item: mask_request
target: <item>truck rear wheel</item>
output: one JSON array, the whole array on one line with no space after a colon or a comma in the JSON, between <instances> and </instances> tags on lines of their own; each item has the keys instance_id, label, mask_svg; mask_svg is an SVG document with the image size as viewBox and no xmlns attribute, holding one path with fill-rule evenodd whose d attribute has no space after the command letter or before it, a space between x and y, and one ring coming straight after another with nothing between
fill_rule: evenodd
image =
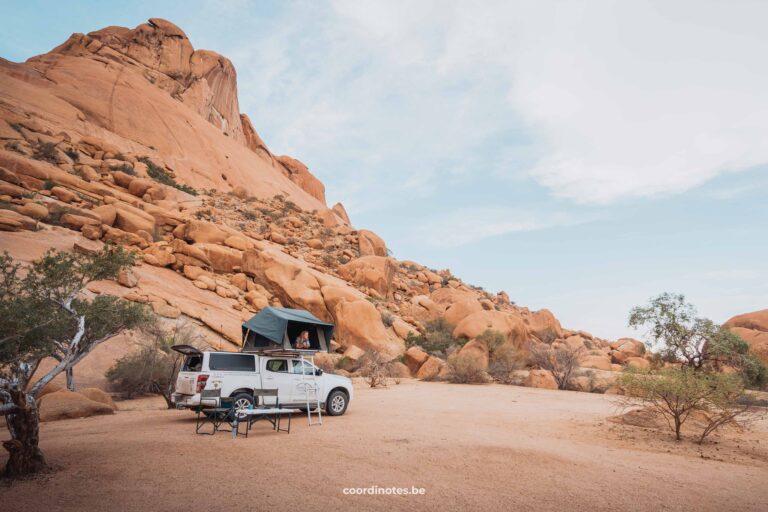
<instances>
[{"instance_id":1,"label":"truck rear wheel","mask_svg":"<svg viewBox=\"0 0 768 512\"><path fill-rule=\"evenodd\" d=\"M330 416L339 416L344 414L348 405L348 397L346 393L338 389L331 392L328 397L326 404L326 414Z\"/></svg>"},{"instance_id":2,"label":"truck rear wheel","mask_svg":"<svg viewBox=\"0 0 768 512\"><path fill-rule=\"evenodd\" d=\"M253 396L249 394L245 393L238 393L232 397L234 401L234 407L236 411L247 409L253 405Z\"/></svg>"}]
</instances>

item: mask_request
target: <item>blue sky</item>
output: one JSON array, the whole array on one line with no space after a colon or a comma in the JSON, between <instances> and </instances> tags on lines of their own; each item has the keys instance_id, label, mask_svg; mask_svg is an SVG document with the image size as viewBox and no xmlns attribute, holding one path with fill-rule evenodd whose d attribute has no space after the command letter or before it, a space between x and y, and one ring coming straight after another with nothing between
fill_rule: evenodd
<instances>
[{"instance_id":1,"label":"blue sky","mask_svg":"<svg viewBox=\"0 0 768 512\"><path fill-rule=\"evenodd\" d=\"M504 290L521 305L550 308L565 326L612 338L637 334L625 326L629 308L663 291L684 292L703 314L721 322L734 314L768 307L768 74L763 63L768 50L768 6L763 2L484 2L481 8L465 2L338 1L320 2L6 2L0 26L0 56L17 62L61 44L72 32L88 32L109 25L136 26L150 17L165 17L185 30L195 47L215 50L231 59L238 70L240 105L274 153L299 157L326 184L328 200L344 202L356 226L370 228L384 237L396 257L451 270L467 281L493 291Z\"/></svg>"}]
</instances>

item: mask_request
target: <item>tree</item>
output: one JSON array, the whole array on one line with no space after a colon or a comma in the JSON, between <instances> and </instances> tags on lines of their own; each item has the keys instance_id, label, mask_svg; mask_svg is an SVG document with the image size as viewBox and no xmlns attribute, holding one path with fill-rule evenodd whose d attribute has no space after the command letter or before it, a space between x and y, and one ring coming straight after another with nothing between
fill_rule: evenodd
<instances>
[{"instance_id":1,"label":"tree","mask_svg":"<svg viewBox=\"0 0 768 512\"><path fill-rule=\"evenodd\" d=\"M654 369L644 372L625 371L618 382L627 397L619 400L626 406L644 404L663 417L674 432L677 440L681 440L681 428L693 412L704 426L697 442L702 443L707 436L724 425L737 423L752 412L751 407L740 404L745 385L763 385L766 380L766 368L749 350L748 344L736 334L706 318L697 317L695 307L685 301L684 295L665 293L651 300L648 305L635 307L630 312L629 325L634 327L649 326L650 345L658 350L665 361L677 363L675 367Z\"/></svg>"},{"instance_id":2,"label":"tree","mask_svg":"<svg viewBox=\"0 0 768 512\"><path fill-rule=\"evenodd\" d=\"M645 405L664 419L669 427L675 434L676 440L681 440L681 428L694 412L700 412L697 418L704 425L697 441L700 445L708 435L724 425L735 423L752 412L752 408L748 405L739 404L738 400L744 391L743 382L739 375L730 373L698 371L689 367L669 368L657 371L626 371L619 377L618 383L626 396L619 399L622 406Z\"/></svg>"},{"instance_id":3,"label":"tree","mask_svg":"<svg viewBox=\"0 0 768 512\"><path fill-rule=\"evenodd\" d=\"M649 325L648 337L652 340L649 344L652 348L657 348L665 359L675 361L682 361L684 365L695 369L701 367L704 363L706 342L713 329L713 324L710 320L696 318L696 311L693 305L685 301L685 297L681 294L664 293L652 299L648 305L635 307L630 311L629 326L636 328Z\"/></svg>"},{"instance_id":4,"label":"tree","mask_svg":"<svg viewBox=\"0 0 768 512\"><path fill-rule=\"evenodd\" d=\"M114 390L120 393L124 398L130 398L137 394L158 394L163 396L169 409L173 408L172 395L174 386L183 358L181 354L171 349L175 345L183 344L195 346L204 344L202 338L188 323L175 324L171 329L164 328L156 324L147 329L153 343L122 357L106 372L105 376Z\"/></svg>"},{"instance_id":5,"label":"tree","mask_svg":"<svg viewBox=\"0 0 768 512\"><path fill-rule=\"evenodd\" d=\"M543 343L530 344L529 351L531 364L540 368L551 372L557 384L559 389L564 390L568 389L573 372L579 365L584 353L584 347L572 347L566 346L555 349L550 346Z\"/></svg>"},{"instance_id":6,"label":"tree","mask_svg":"<svg viewBox=\"0 0 768 512\"><path fill-rule=\"evenodd\" d=\"M366 381L371 388L382 387L387 387L389 383L389 379L391 374L390 365L384 356L380 352L373 350L367 350L362 360L361 372Z\"/></svg>"},{"instance_id":7,"label":"tree","mask_svg":"<svg viewBox=\"0 0 768 512\"><path fill-rule=\"evenodd\" d=\"M2 443L10 455L5 470L6 476L19 476L36 472L45 467L45 460L39 448L39 416L35 399L46 384L63 372L69 373L71 382L72 368L96 346L121 331L146 323L150 317L142 306L102 294L89 302L82 295L83 288L91 281L116 277L119 271L132 265L134 256L119 247L107 246L100 253L89 256L51 250L25 269L6 253L0 256L0 337L0 415L5 416L11 439ZM44 357L51 357L57 361L56 366L32 384L31 380Z\"/></svg>"},{"instance_id":8,"label":"tree","mask_svg":"<svg viewBox=\"0 0 768 512\"><path fill-rule=\"evenodd\" d=\"M766 368L749 350L749 345L739 336L707 319L697 317L695 307L686 301L682 294L664 293L650 300L649 304L633 308L630 313L629 326L636 327L648 326L649 346L659 351L664 360L679 363L683 366L697 370L721 370L725 365L736 369L743 377L748 385L763 386L768 378Z\"/></svg>"}]
</instances>

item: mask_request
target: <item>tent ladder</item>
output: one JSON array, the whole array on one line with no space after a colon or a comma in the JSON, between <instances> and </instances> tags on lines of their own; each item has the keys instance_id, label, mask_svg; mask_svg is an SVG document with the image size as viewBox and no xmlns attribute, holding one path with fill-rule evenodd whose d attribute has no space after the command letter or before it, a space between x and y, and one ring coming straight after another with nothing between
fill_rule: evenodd
<instances>
[{"instance_id":1,"label":"tent ladder","mask_svg":"<svg viewBox=\"0 0 768 512\"><path fill-rule=\"evenodd\" d=\"M305 392L305 402L309 426L322 425L322 416L319 385L314 369L311 376L306 375L304 361L306 360L304 354L301 354L300 358L302 362L302 382ZM317 420L313 421L310 402L313 402L312 406L316 406ZM312 364L312 368L314 368L314 355L311 355L309 360ZM314 399L311 398L312 393L314 393Z\"/></svg>"}]
</instances>

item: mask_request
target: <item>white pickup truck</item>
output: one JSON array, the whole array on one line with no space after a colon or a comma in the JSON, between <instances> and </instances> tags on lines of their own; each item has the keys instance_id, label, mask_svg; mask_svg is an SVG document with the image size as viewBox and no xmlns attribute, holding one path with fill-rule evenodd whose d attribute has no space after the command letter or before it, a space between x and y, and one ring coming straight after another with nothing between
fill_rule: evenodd
<instances>
[{"instance_id":1,"label":"white pickup truck","mask_svg":"<svg viewBox=\"0 0 768 512\"><path fill-rule=\"evenodd\" d=\"M247 408L254 400L253 389L277 389L280 406L307 409L307 387L316 385L322 408L331 416L338 416L345 413L353 396L353 387L350 379L339 375L325 373L305 359L296 356L202 351L187 345L177 345L172 348L185 356L176 384L172 399L177 408L193 408L200 404L200 393L205 389L221 389L221 397L234 397L236 409ZM310 409L317 401L315 393L310 391ZM265 397L266 403L253 405L274 404L274 397Z\"/></svg>"}]
</instances>

